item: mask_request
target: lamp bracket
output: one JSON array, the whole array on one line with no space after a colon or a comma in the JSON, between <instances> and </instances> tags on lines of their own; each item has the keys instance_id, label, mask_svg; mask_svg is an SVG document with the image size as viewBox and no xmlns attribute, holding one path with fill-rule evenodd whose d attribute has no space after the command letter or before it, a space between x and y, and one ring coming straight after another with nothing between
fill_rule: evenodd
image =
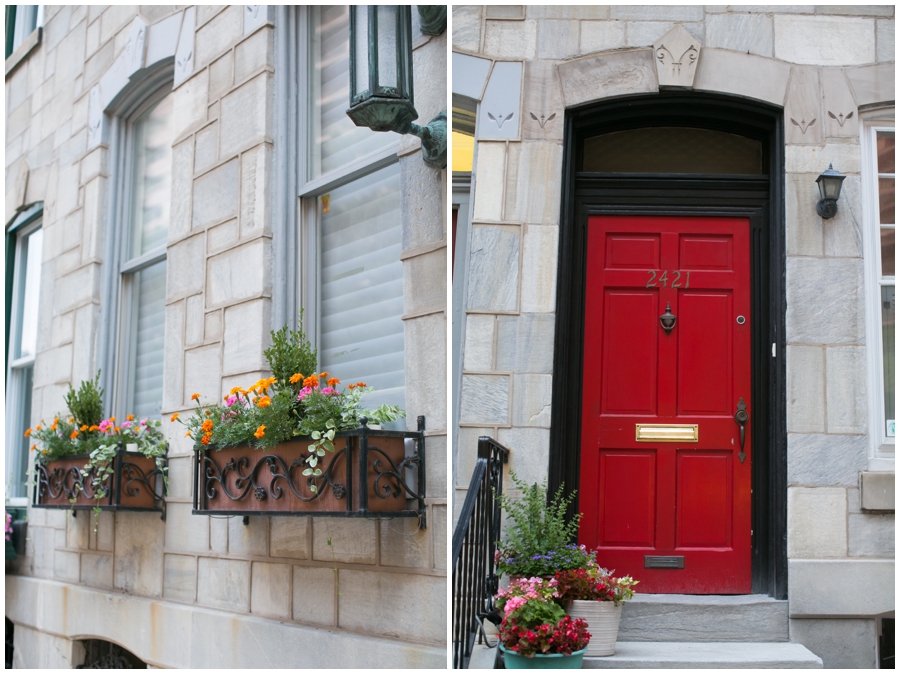
<instances>
[{"instance_id":1,"label":"lamp bracket","mask_svg":"<svg viewBox=\"0 0 900 674\"><path fill-rule=\"evenodd\" d=\"M447 118L446 111L442 111L424 127L414 123L410 125L409 133L418 136L422 141L423 159L429 164L440 169L446 168L447 162Z\"/></svg>"}]
</instances>

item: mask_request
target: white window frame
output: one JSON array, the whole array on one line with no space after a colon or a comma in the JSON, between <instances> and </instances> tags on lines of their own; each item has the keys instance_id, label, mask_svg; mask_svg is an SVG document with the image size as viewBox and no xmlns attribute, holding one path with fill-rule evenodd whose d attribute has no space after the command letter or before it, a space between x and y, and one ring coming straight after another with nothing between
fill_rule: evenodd
<instances>
[{"instance_id":1,"label":"white window frame","mask_svg":"<svg viewBox=\"0 0 900 674\"><path fill-rule=\"evenodd\" d=\"M22 266L24 262L21 240L42 228L43 203L27 210L17 218L22 224L14 223L8 232L16 237L15 255L13 265L12 305L10 315L10 338L6 377L6 451L5 463L6 471L9 481L13 479L16 455L25 431L31 424L31 419L24 418L23 399L26 378L24 372L30 368L33 377L36 354L16 359L10 357L17 349L22 317L20 296L24 291L22 285L24 278ZM16 507L28 507L27 486L25 496L7 497L8 505ZM25 458L26 469L30 469L30 451ZM6 487L9 495L12 485L8 481ZM34 405L30 414L34 417Z\"/></svg>"},{"instance_id":2,"label":"white window frame","mask_svg":"<svg viewBox=\"0 0 900 674\"><path fill-rule=\"evenodd\" d=\"M880 209L878 199L878 179L876 133L880 131L894 132L894 109L868 112L860 114L860 136L862 167L861 173L863 226L862 230L865 285L866 319L866 344L868 380L868 423L869 433L868 470L893 472L895 468L895 438L886 437L884 409L882 325L881 290L882 285L893 285L893 281L884 282L881 275Z\"/></svg>"}]
</instances>

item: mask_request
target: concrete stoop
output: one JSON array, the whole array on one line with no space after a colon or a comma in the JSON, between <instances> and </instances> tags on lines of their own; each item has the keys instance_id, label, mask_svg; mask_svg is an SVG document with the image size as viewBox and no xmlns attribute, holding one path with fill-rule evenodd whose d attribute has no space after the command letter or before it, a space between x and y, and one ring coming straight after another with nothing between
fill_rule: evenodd
<instances>
[{"instance_id":1,"label":"concrete stoop","mask_svg":"<svg viewBox=\"0 0 900 674\"><path fill-rule=\"evenodd\" d=\"M710 643L642 642L617 642L615 654L611 656L584 658L583 668L600 668L645 669L654 668L729 669L772 669L823 668L822 660L800 644L786 643L714 642Z\"/></svg>"}]
</instances>

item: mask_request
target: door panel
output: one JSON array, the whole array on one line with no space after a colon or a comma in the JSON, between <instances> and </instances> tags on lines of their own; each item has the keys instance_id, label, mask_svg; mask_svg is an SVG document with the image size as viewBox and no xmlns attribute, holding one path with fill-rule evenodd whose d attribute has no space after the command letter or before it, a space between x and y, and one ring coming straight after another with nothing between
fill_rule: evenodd
<instances>
[{"instance_id":1,"label":"door panel","mask_svg":"<svg viewBox=\"0 0 900 674\"><path fill-rule=\"evenodd\" d=\"M580 504L583 514L580 541L597 550L600 564L641 580L643 592L696 593L750 593L750 491L751 439L748 425L744 461L740 461L739 427L732 418L742 397L750 415L750 327L749 220L738 218L595 216L589 217L583 384ZM673 426L697 425L697 441L688 443L678 429L654 431L655 441L639 440L637 424ZM658 557L683 557L683 568L654 568ZM667 333L659 321L667 309L676 317L674 329Z\"/></svg>"}]
</instances>

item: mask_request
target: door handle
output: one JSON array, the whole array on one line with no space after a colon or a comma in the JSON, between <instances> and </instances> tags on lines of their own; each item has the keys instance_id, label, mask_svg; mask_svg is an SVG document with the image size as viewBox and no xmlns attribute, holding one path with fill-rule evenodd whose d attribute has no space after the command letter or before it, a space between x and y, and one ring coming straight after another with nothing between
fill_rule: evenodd
<instances>
[{"instance_id":1,"label":"door handle","mask_svg":"<svg viewBox=\"0 0 900 674\"><path fill-rule=\"evenodd\" d=\"M740 448L739 459L742 464L745 459L744 447L745 441L745 424L749 421L749 416L743 398L740 398L734 418L735 422L739 424L740 428Z\"/></svg>"}]
</instances>

